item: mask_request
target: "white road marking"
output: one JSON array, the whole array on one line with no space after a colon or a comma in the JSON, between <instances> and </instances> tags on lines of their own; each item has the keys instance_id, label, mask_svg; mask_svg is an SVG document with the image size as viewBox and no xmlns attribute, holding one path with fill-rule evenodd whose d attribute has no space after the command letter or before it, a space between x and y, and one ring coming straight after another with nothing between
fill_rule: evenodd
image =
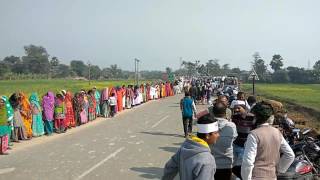
<instances>
[{"instance_id":1,"label":"white road marking","mask_svg":"<svg viewBox=\"0 0 320 180\"><path fill-rule=\"evenodd\" d=\"M114 157L119 153L125 149L125 147L122 147L120 148L116 151L108 156L104 159L95 165L91 168L86 171L77 178L76 180L80 180L81 179L87 175L100 166L110 159Z\"/></svg>"},{"instance_id":2,"label":"white road marking","mask_svg":"<svg viewBox=\"0 0 320 180\"><path fill-rule=\"evenodd\" d=\"M14 166L13 168L8 168L0 169L0 174L10 173L11 172L15 170Z\"/></svg>"},{"instance_id":3,"label":"white road marking","mask_svg":"<svg viewBox=\"0 0 320 180\"><path fill-rule=\"evenodd\" d=\"M166 120L169 116L168 114L167 116L166 116L161 119L150 128L154 128L159 125L162 121Z\"/></svg>"}]
</instances>

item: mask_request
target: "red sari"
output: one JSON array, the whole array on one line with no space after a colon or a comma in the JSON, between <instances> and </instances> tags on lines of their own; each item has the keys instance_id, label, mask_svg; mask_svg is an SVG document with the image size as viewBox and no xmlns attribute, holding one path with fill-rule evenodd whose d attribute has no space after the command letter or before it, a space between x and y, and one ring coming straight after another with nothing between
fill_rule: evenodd
<instances>
[{"instance_id":1,"label":"red sari","mask_svg":"<svg viewBox=\"0 0 320 180\"><path fill-rule=\"evenodd\" d=\"M65 126L70 128L71 127L75 127L76 125L76 123L74 113L72 102L72 96L71 92L68 91L65 96L66 113L65 124Z\"/></svg>"},{"instance_id":2,"label":"red sari","mask_svg":"<svg viewBox=\"0 0 320 180\"><path fill-rule=\"evenodd\" d=\"M122 100L123 96L123 90L124 89L120 88L116 91L117 95L117 104L118 110L119 112L123 110L123 98Z\"/></svg>"}]
</instances>

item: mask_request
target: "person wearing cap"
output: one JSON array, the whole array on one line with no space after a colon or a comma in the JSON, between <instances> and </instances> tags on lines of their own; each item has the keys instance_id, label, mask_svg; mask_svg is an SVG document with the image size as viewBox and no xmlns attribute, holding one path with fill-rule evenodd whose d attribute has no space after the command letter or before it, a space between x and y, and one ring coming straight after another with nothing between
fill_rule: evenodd
<instances>
[{"instance_id":1,"label":"person wearing cap","mask_svg":"<svg viewBox=\"0 0 320 180\"><path fill-rule=\"evenodd\" d=\"M234 109L234 106L238 104L242 104L246 106L246 110L249 111L250 111L250 106L246 99L245 98L245 93L243 92L238 92L237 97L237 99L232 101L230 107L232 109Z\"/></svg>"},{"instance_id":2,"label":"person wearing cap","mask_svg":"<svg viewBox=\"0 0 320 180\"><path fill-rule=\"evenodd\" d=\"M214 105L213 112L214 116L217 120L219 128L220 137L218 141L213 145L209 145L212 151L213 156L215 157L216 163L217 168L215 176L215 179L222 180L230 180L232 176L233 154L233 143L237 136L238 136L235 124L226 119L226 107L223 103L219 102Z\"/></svg>"},{"instance_id":3,"label":"person wearing cap","mask_svg":"<svg viewBox=\"0 0 320 180\"><path fill-rule=\"evenodd\" d=\"M246 111L246 106L242 104L239 105L235 105L234 108L234 113L232 116L231 120L235 123L237 130L238 135L236 139L233 144L234 158L233 166L232 171L237 177L241 179L241 169L242 159L244 151L244 145L247 139L247 137L251 130L256 129L254 115Z\"/></svg>"},{"instance_id":4,"label":"person wearing cap","mask_svg":"<svg viewBox=\"0 0 320 180\"><path fill-rule=\"evenodd\" d=\"M183 122L184 132L185 137L187 137L189 133L192 133L192 127L193 117L193 113L195 116L197 112L196 107L194 101L190 96L190 94L189 92L185 92L185 96L180 102L180 110L181 108Z\"/></svg>"},{"instance_id":5,"label":"person wearing cap","mask_svg":"<svg viewBox=\"0 0 320 180\"><path fill-rule=\"evenodd\" d=\"M285 173L293 161L295 157L294 153L289 145L283 137L279 130L269 125L267 122L269 118L273 113L273 109L270 104L264 102L260 102L255 105L251 111L255 115L256 119L256 123L258 127L252 131L248 136L245 144L245 148L243 158L241 169L241 175L243 180L263 180L277 180L276 173Z\"/></svg>"},{"instance_id":6,"label":"person wearing cap","mask_svg":"<svg viewBox=\"0 0 320 180\"><path fill-rule=\"evenodd\" d=\"M218 124L214 118L212 118L208 113L198 119L197 126L198 130L197 135L189 136L181 146L177 152L171 158L166 164L164 169L164 173L161 180L173 180L178 172L181 180L191 180L195 179L200 180L214 180L215 169L216 169L215 159L212 155L210 150L209 145L215 143L219 137L219 131Z\"/></svg>"}]
</instances>

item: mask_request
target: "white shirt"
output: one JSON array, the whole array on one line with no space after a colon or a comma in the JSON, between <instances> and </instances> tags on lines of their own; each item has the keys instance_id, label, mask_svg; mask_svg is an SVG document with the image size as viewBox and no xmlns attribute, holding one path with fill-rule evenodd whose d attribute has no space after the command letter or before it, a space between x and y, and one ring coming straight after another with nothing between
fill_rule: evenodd
<instances>
[{"instance_id":1,"label":"white shirt","mask_svg":"<svg viewBox=\"0 0 320 180\"><path fill-rule=\"evenodd\" d=\"M251 180L252 178L252 173L257 152L257 141L255 137L251 134L249 134L247 138L247 140L245 144L245 148L243 158L241 169L241 175L243 180ZM280 152L278 153L283 153L281 157L277 166L277 172L284 173L285 173L292 163L294 159L295 156L293 151L289 145L283 137L280 146ZM270 125L267 123L263 124L261 125Z\"/></svg>"},{"instance_id":2,"label":"white shirt","mask_svg":"<svg viewBox=\"0 0 320 180\"><path fill-rule=\"evenodd\" d=\"M249 104L248 104L247 100L233 100L231 103L230 108L232 109L235 107L233 106L240 105L245 105L248 111L250 111L250 109L251 109Z\"/></svg>"},{"instance_id":3,"label":"white shirt","mask_svg":"<svg viewBox=\"0 0 320 180\"><path fill-rule=\"evenodd\" d=\"M114 106L117 105L117 99L113 96L111 97L109 97L109 104L110 106Z\"/></svg>"}]
</instances>

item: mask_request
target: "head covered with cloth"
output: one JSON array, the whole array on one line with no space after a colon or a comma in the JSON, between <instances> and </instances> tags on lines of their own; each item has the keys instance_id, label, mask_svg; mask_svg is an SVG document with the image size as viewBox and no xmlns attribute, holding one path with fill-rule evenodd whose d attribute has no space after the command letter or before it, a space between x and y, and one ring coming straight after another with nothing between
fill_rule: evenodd
<instances>
[{"instance_id":1,"label":"head covered with cloth","mask_svg":"<svg viewBox=\"0 0 320 180\"><path fill-rule=\"evenodd\" d=\"M211 117L208 111L204 112L200 112L197 116L198 117L197 126L198 131L196 136L194 135L189 136L181 146L179 149L166 164L164 170L163 180L173 180L177 173L179 173L180 179L187 180L199 179L198 180L214 179L214 175L216 170L216 165L215 160L211 153L209 146L209 144L214 144L217 140L219 136L219 130L217 122L213 117Z\"/></svg>"}]
</instances>

